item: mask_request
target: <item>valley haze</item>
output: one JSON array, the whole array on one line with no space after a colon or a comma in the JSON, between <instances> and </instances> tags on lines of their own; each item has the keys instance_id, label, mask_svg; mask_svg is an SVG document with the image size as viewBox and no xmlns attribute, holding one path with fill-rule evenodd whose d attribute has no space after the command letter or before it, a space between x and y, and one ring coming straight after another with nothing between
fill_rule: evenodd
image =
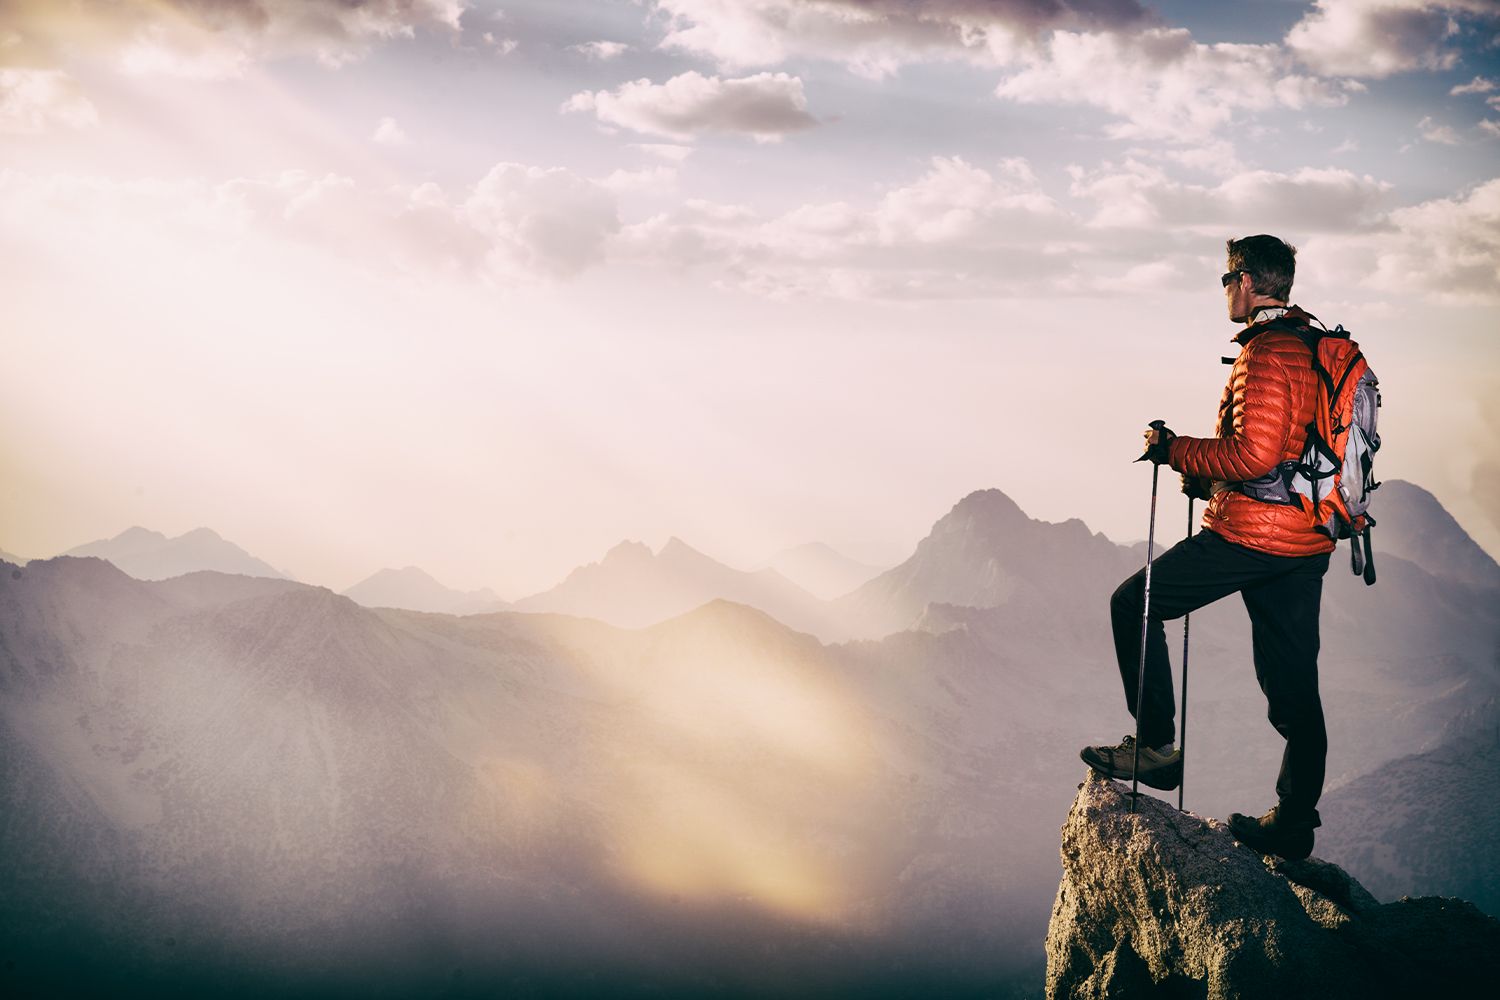
<instances>
[{"instance_id":1,"label":"valley haze","mask_svg":"<svg viewBox=\"0 0 1500 1000\"><path fill-rule=\"evenodd\" d=\"M838 641L825 642L752 607L716 596L665 619L626 629L577 612L640 611L643 593L680 600L687 584L741 586L743 577L687 550L662 562L647 550L573 598L591 608L456 615L373 607L285 578L200 570L163 580L135 579L101 558L68 556L0 567L5 815L0 917L15 948L13 976L27 987L404 992L438 985L651 995L942 991L953 996L1032 995L1041 981L1041 940L1058 880L1057 829L1081 773L1078 744L1125 727L1104 613L1109 592L1144 556L1072 522L1036 521L998 489L963 497L901 563L831 602L802 591L796 615ZM1492 765L1500 686L1500 571L1425 489L1390 480L1380 585L1369 589L1337 562L1327 580L1322 678L1331 736L1327 821L1319 852L1388 894L1458 894L1495 913L1500 901L1483 846L1500 833L1500 809L1466 791ZM1194 615L1193 755L1188 806L1217 817L1268 797L1280 749L1253 679L1244 611L1225 602ZM1420 772L1423 790L1390 786L1412 809L1465 816L1438 839L1418 817L1339 792ZM774 587L749 596L784 602L792 591Z\"/></svg>"}]
</instances>

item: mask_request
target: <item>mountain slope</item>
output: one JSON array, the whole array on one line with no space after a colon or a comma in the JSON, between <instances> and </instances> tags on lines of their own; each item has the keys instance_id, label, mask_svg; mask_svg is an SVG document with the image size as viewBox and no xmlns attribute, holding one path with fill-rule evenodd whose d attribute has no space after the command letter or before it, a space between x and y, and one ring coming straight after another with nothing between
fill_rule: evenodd
<instances>
[{"instance_id":1,"label":"mountain slope","mask_svg":"<svg viewBox=\"0 0 1500 1000\"><path fill-rule=\"evenodd\" d=\"M982 608L1000 606L1019 594L1036 593L1078 600L1106 594L1131 571L1129 552L1075 519L1058 524L1031 519L1003 492L994 489L972 492L936 523L909 559L835 602L832 608L849 635L873 637L909 627L930 603Z\"/></svg>"},{"instance_id":2,"label":"mountain slope","mask_svg":"<svg viewBox=\"0 0 1500 1000\"><path fill-rule=\"evenodd\" d=\"M829 600L847 594L881 573L882 568L864 564L850 558L821 542L814 542L784 550L771 558L765 568L775 571L821 599Z\"/></svg>"},{"instance_id":3,"label":"mountain slope","mask_svg":"<svg viewBox=\"0 0 1500 1000\"><path fill-rule=\"evenodd\" d=\"M823 603L772 570L749 573L730 568L697 551L674 537L655 555L642 543L624 542L609 551L602 561L577 568L560 584L548 591L514 602L515 610L531 612L541 611L586 616L630 628L645 627L685 613L711 600L722 599L759 608L787 625L804 631L820 631Z\"/></svg>"},{"instance_id":4,"label":"mountain slope","mask_svg":"<svg viewBox=\"0 0 1500 1000\"><path fill-rule=\"evenodd\" d=\"M507 605L489 588L464 592L447 587L419 568L409 566L401 569L385 568L343 591L343 595L366 607L388 607L419 611L461 615L493 612L505 609Z\"/></svg>"},{"instance_id":5,"label":"mountain slope","mask_svg":"<svg viewBox=\"0 0 1500 1000\"><path fill-rule=\"evenodd\" d=\"M1412 483L1400 480L1390 480L1382 483L1372 497L1372 514L1377 516L1378 522L1372 533L1378 568L1380 554L1388 552L1409 560L1436 576L1446 576L1484 587L1500 587L1500 565L1473 540L1430 492Z\"/></svg>"},{"instance_id":6,"label":"mountain slope","mask_svg":"<svg viewBox=\"0 0 1500 1000\"><path fill-rule=\"evenodd\" d=\"M1325 828L1318 852L1355 872L1373 893L1387 899L1408 895L1460 896L1493 915L1500 915L1500 869L1494 862L1495 845L1500 843L1500 801L1493 792L1500 783L1500 734L1493 728L1469 738L1392 761L1371 774L1326 793L1320 808Z\"/></svg>"}]
</instances>

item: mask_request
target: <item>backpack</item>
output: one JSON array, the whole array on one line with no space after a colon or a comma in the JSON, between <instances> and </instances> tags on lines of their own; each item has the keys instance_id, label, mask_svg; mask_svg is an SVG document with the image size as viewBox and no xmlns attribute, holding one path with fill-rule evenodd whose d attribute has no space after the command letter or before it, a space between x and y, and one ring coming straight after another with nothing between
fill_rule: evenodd
<instances>
[{"instance_id":1,"label":"backpack","mask_svg":"<svg viewBox=\"0 0 1500 1000\"><path fill-rule=\"evenodd\" d=\"M1242 485L1243 491L1255 498L1280 503L1299 503L1309 512L1314 529L1333 539L1351 539L1351 570L1369 585L1376 580L1370 536L1375 520L1369 512L1371 494L1379 485L1373 474L1373 459L1381 444L1376 423L1381 402L1379 383L1359 347L1340 324L1333 329L1274 321L1270 324L1295 333L1308 345L1319 383L1313 421L1307 425L1306 447L1298 460L1283 463L1265 477Z\"/></svg>"}]
</instances>

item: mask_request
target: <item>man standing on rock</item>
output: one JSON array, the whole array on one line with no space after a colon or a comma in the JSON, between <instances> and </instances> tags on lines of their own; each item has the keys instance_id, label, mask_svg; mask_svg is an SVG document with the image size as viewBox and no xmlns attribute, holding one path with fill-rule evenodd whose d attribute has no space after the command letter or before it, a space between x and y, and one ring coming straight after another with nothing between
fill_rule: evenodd
<instances>
[{"instance_id":1,"label":"man standing on rock","mask_svg":"<svg viewBox=\"0 0 1500 1000\"><path fill-rule=\"evenodd\" d=\"M1288 303L1295 270L1295 249L1274 236L1258 235L1229 241L1227 271L1222 277L1230 320L1245 326L1234 338L1240 349L1221 400L1216 438L1195 438L1152 429L1146 432L1148 458L1182 473L1184 494L1209 500L1201 531L1167 551L1152 566L1143 705L1136 705L1145 570L1127 579L1112 595L1111 612L1115 647L1129 711L1138 716L1140 781L1162 791L1178 787L1182 777L1181 751L1174 749L1174 695L1163 624L1238 591L1250 615L1256 676L1267 699L1269 721L1287 741L1277 782L1278 804L1258 819L1232 813L1228 823L1238 840L1262 852L1303 859L1310 854L1319 817L1315 807L1323 788L1327 742L1317 676L1321 587L1335 541L1318 531L1296 495L1272 497L1279 467L1302 456L1319 390L1310 345L1298 331L1318 332L1316 318ZM1096 772L1130 780L1136 754L1135 738L1127 735L1119 745L1086 747L1080 755Z\"/></svg>"}]
</instances>

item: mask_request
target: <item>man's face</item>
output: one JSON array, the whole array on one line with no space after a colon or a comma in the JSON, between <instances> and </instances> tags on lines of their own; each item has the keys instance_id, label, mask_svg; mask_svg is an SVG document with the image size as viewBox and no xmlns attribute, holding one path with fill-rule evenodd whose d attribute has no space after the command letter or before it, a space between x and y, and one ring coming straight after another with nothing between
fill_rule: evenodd
<instances>
[{"instance_id":1,"label":"man's face","mask_svg":"<svg viewBox=\"0 0 1500 1000\"><path fill-rule=\"evenodd\" d=\"M1224 287L1229 318L1236 323L1243 323L1248 315L1251 299L1251 286L1252 280L1248 272L1231 270L1226 272L1227 282Z\"/></svg>"}]
</instances>

